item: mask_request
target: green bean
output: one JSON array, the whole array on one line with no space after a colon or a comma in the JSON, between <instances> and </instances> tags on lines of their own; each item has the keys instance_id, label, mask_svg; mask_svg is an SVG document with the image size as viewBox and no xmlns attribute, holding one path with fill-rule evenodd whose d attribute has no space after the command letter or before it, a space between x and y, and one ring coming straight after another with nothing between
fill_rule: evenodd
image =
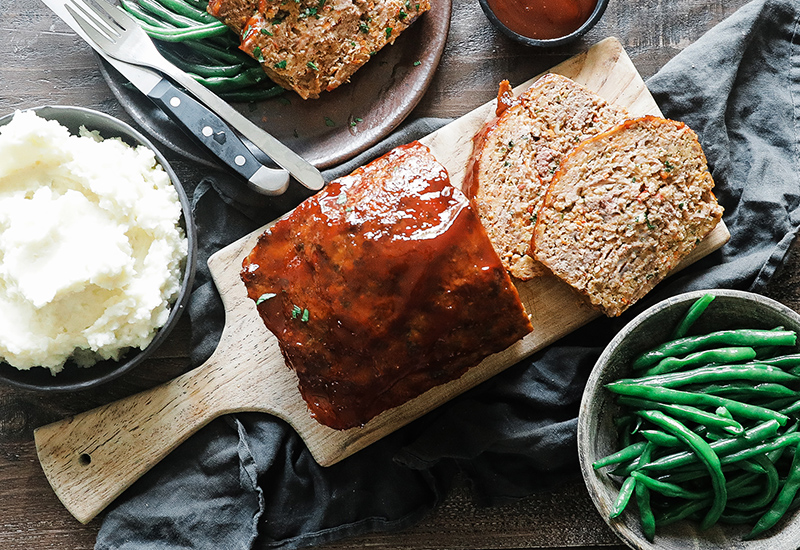
<instances>
[{"instance_id":1,"label":"green bean","mask_svg":"<svg viewBox=\"0 0 800 550\"><path fill-rule=\"evenodd\" d=\"M708 366L714 364L727 364L750 360L756 358L756 351L751 347L727 347L701 351L693 353L681 358L675 357L667 357L658 362L656 365L646 370L641 376L649 376L682 370L693 367L704 366Z\"/></svg>"},{"instance_id":2,"label":"green bean","mask_svg":"<svg viewBox=\"0 0 800 550\"><path fill-rule=\"evenodd\" d=\"M641 483L637 483L634 488L640 515L642 531L646 539L651 542L655 539L655 518L650 503L650 492L648 488Z\"/></svg>"},{"instance_id":3,"label":"green bean","mask_svg":"<svg viewBox=\"0 0 800 550\"><path fill-rule=\"evenodd\" d=\"M720 456L731 454L753 446L776 434L780 426L776 420L770 420L747 430L742 436L715 441L709 444L712 450ZM643 467L648 470L665 470L696 463L699 459L693 452L683 451L662 457Z\"/></svg>"},{"instance_id":4,"label":"green bean","mask_svg":"<svg viewBox=\"0 0 800 550\"><path fill-rule=\"evenodd\" d=\"M631 473L631 477L635 479L637 483L642 483L650 489L666 496L671 497L689 499L701 499L708 496L708 492L701 492L691 491L673 483L661 481L648 476L640 471L635 471Z\"/></svg>"},{"instance_id":5,"label":"green bean","mask_svg":"<svg viewBox=\"0 0 800 550\"><path fill-rule=\"evenodd\" d=\"M736 380L748 380L756 382L790 383L800 380L796 375L786 372L776 366L755 363L742 365L724 365L698 368L690 371L682 371L646 377L621 379L614 384L641 384L653 386L660 386L673 388L690 384L724 382Z\"/></svg>"},{"instance_id":6,"label":"green bean","mask_svg":"<svg viewBox=\"0 0 800 550\"><path fill-rule=\"evenodd\" d=\"M636 408L662 411L685 420L712 428L717 428L726 432L730 435L739 435L744 432L744 428L738 421L716 415L688 405L665 403L649 400L624 396L619 396L618 401L620 404Z\"/></svg>"},{"instance_id":7,"label":"green bean","mask_svg":"<svg viewBox=\"0 0 800 550\"><path fill-rule=\"evenodd\" d=\"M773 462L763 455L754 458L756 462L764 471L766 479L766 490L761 486L758 487L758 497L739 502L735 501L729 501L728 506L729 509L739 511L750 511L757 510L766 506L770 503L777 493L780 486L779 474Z\"/></svg>"},{"instance_id":8,"label":"green bean","mask_svg":"<svg viewBox=\"0 0 800 550\"><path fill-rule=\"evenodd\" d=\"M638 432L648 441L662 447L679 447L683 445L676 437L659 430L647 429L643 429Z\"/></svg>"},{"instance_id":9,"label":"green bean","mask_svg":"<svg viewBox=\"0 0 800 550\"><path fill-rule=\"evenodd\" d=\"M746 538L751 539L763 533L772 527L785 515L797 493L800 488L800 444L795 450L794 455L786 481L770 507L758 521Z\"/></svg>"},{"instance_id":10,"label":"green bean","mask_svg":"<svg viewBox=\"0 0 800 550\"><path fill-rule=\"evenodd\" d=\"M211 77L207 78L199 77L195 77L196 80L203 84L208 88L212 90L220 90L229 91L243 88L257 83L267 79L266 75L261 68L252 68L232 77Z\"/></svg>"},{"instance_id":11,"label":"green bean","mask_svg":"<svg viewBox=\"0 0 800 550\"><path fill-rule=\"evenodd\" d=\"M721 460L723 464L730 464L742 460L747 460L768 452L787 446L800 444L800 433L794 433L780 436L773 439L756 445L750 448L747 448L725 455Z\"/></svg>"},{"instance_id":12,"label":"green bean","mask_svg":"<svg viewBox=\"0 0 800 550\"><path fill-rule=\"evenodd\" d=\"M789 415L800 411L800 399L787 406L780 409L779 412L786 415Z\"/></svg>"},{"instance_id":13,"label":"green bean","mask_svg":"<svg viewBox=\"0 0 800 550\"><path fill-rule=\"evenodd\" d=\"M677 326L672 335L672 339L682 338L686 335L688 331L702 314L708 306L716 297L712 294L705 294L693 303L682 320Z\"/></svg>"},{"instance_id":14,"label":"green bean","mask_svg":"<svg viewBox=\"0 0 800 550\"><path fill-rule=\"evenodd\" d=\"M691 516L701 511L712 503L712 498L702 500L693 500L682 503L665 512L656 518L656 524L659 526L666 526Z\"/></svg>"},{"instance_id":15,"label":"green bean","mask_svg":"<svg viewBox=\"0 0 800 550\"><path fill-rule=\"evenodd\" d=\"M788 354L759 360L759 362L772 365L777 366L784 368L792 367L796 367L800 366L800 354L794 353L796 354Z\"/></svg>"},{"instance_id":16,"label":"green bean","mask_svg":"<svg viewBox=\"0 0 800 550\"><path fill-rule=\"evenodd\" d=\"M216 21L216 19L204 9L201 9L190 4L184 1L174 0L157 0L164 8L170 11L190 18L202 23L206 23Z\"/></svg>"},{"instance_id":17,"label":"green bean","mask_svg":"<svg viewBox=\"0 0 800 550\"><path fill-rule=\"evenodd\" d=\"M760 475L763 475L767 473L763 465L757 463L757 462L748 460L744 460L736 463L736 467L740 468L746 472L753 473ZM757 458L765 458L765 455L761 455L760 457L754 457Z\"/></svg>"},{"instance_id":18,"label":"green bean","mask_svg":"<svg viewBox=\"0 0 800 550\"><path fill-rule=\"evenodd\" d=\"M714 494L712 505L701 523L701 529L707 529L717 521L725 508L727 500L727 494L724 475L721 468L720 459L709 444L679 421L664 414L659 411L636 411L640 416L678 438L694 450L695 454L706 467L709 473ZM637 484L637 488L641 485Z\"/></svg>"},{"instance_id":19,"label":"green bean","mask_svg":"<svg viewBox=\"0 0 800 550\"><path fill-rule=\"evenodd\" d=\"M692 390L693 391L714 395L739 397L739 400L750 397L791 397L800 398L800 393L781 384L771 383L761 383L754 385L741 382L731 382L726 384L713 384L700 387Z\"/></svg>"},{"instance_id":20,"label":"green bean","mask_svg":"<svg viewBox=\"0 0 800 550\"><path fill-rule=\"evenodd\" d=\"M776 421L768 421L745 431L743 435L731 438L726 438L711 442L710 446L720 456L733 453L756 444L776 434L780 426ZM679 451L659 458L649 463L644 469L651 471L664 471L696 464L698 460L694 453L690 451ZM635 457L630 464L611 471L616 475L629 475L631 471L639 466Z\"/></svg>"},{"instance_id":21,"label":"green bean","mask_svg":"<svg viewBox=\"0 0 800 550\"><path fill-rule=\"evenodd\" d=\"M627 506L634 491L636 483L636 478L628 476L622 484L614 503L610 514L610 518L615 518L621 515L624 510Z\"/></svg>"},{"instance_id":22,"label":"green bean","mask_svg":"<svg viewBox=\"0 0 800 550\"><path fill-rule=\"evenodd\" d=\"M123 9L140 21L154 27L173 28L175 27L171 25L165 25L162 20L143 9L140 5L133 1L129 0L120 0L120 4Z\"/></svg>"},{"instance_id":23,"label":"green bean","mask_svg":"<svg viewBox=\"0 0 800 550\"><path fill-rule=\"evenodd\" d=\"M645 386L627 383L613 383L605 386L611 391L617 394L642 398L660 402L686 405L723 407L732 413L743 418L759 420L765 420L776 419L782 427L788 420L787 416L776 411L726 398L708 394L683 391L659 386Z\"/></svg>"},{"instance_id":24,"label":"green bean","mask_svg":"<svg viewBox=\"0 0 800 550\"><path fill-rule=\"evenodd\" d=\"M230 64L243 63L253 66L259 66L256 61L240 51L234 51L219 47L209 41L195 40L186 40L184 45L210 59L218 61L222 63Z\"/></svg>"},{"instance_id":25,"label":"green bean","mask_svg":"<svg viewBox=\"0 0 800 550\"><path fill-rule=\"evenodd\" d=\"M235 76L243 71L244 65L240 63L229 65L220 65L218 64L212 65L190 61L164 48L162 54L171 62L186 72L203 77L231 77Z\"/></svg>"},{"instance_id":26,"label":"green bean","mask_svg":"<svg viewBox=\"0 0 800 550\"><path fill-rule=\"evenodd\" d=\"M166 42L180 42L188 40L194 40L221 35L230 32L223 23L215 23L205 24L190 28L172 29L166 29L143 23L140 26L153 38Z\"/></svg>"},{"instance_id":27,"label":"green bean","mask_svg":"<svg viewBox=\"0 0 800 550\"><path fill-rule=\"evenodd\" d=\"M606 466L639 457L647 444L646 442L636 442L614 453L596 461L592 464L594 469L599 469Z\"/></svg>"},{"instance_id":28,"label":"green bean","mask_svg":"<svg viewBox=\"0 0 800 550\"><path fill-rule=\"evenodd\" d=\"M796 333L792 331L775 331L752 329L736 329L719 331L699 336L684 337L669 341L639 356L632 364L633 370L639 370L651 367L666 357L673 357L690 353L711 346L723 345L728 346L744 346L773 345L793 346L796 342Z\"/></svg>"},{"instance_id":29,"label":"green bean","mask_svg":"<svg viewBox=\"0 0 800 550\"><path fill-rule=\"evenodd\" d=\"M203 21L199 21L191 17L188 17L183 14L174 12L167 8L156 0L137 0L138 5L146 11L156 16L161 20L172 24L178 27L188 28L204 24L213 24L223 25L222 23L209 15L210 20Z\"/></svg>"}]
</instances>

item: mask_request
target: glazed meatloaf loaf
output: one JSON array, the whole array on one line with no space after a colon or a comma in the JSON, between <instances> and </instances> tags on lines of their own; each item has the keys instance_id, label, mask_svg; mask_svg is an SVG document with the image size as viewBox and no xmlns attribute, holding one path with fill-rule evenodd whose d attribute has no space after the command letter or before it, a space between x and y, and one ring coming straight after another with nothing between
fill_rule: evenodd
<instances>
[{"instance_id":1,"label":"glazed meatloaf loaf","mask_svg":"<svg viewBox=\"0 0 800 550\"><path fill-rule=\"evenodd\" d=\"M527 280L547 272L528 253L538 209L552 178L562 159L578 142L609 129L628 116L626 111L607 102L590 90L561 75L547 74L539 79L517 99L510 95L510 89L501 87L498 97L498 117L487 125L474 141L472 164L468 171L466 188L494 246L510 273L518 279Z\"/></svg>"},{"instance_id":2,"label":"glazed meatloaf loaf","mask_svg":"<svg viewBox=\"0 0 800 550\"><path fill-rule=\"evenodd\" d=\"M284 88L294 90L304 99L317 98L322 91L331 90L348 81L351 75L387 44L391 44L421 14L431 8L428 0L210 0L207 10L240 35L241 49L259 61L267 75L276 83Z\"/></svg>"},{"instance_id":3,"label":"glazed meatloaf loaf","mask_svg":"<svg viewBox=\"0 0 800 550\"><path fill-rule=\"evenodd\" d=\"M277 337L288 366L296 372L301 393L314 417L321 423L339 430L363 425L379 413L409 401L432 387L457 378L490 354L501 351L533 329L516 290L464 195L450 184L447 173L424 146L416 142L397 149L329 185L261 235L251 253L244 260L241 276L267 328Z\"/></svg>"},{"instance_id":4,"label":"glazed meatloaf loaf","mask_svg":"<svg viewBox=\"0 0 800 550\"><path fill-rule=\"evenodd\" d=\"M537 259L574 288L588 297L589 301L607 315L617 316L661 281L720 222L722 211L712 192L714 183L706 164L706 159L695 133L683 123L649 116L624 122L611 130L582 143L562 161L539 213L535 229L535 254Z\"/></svg>"}]
</instances>

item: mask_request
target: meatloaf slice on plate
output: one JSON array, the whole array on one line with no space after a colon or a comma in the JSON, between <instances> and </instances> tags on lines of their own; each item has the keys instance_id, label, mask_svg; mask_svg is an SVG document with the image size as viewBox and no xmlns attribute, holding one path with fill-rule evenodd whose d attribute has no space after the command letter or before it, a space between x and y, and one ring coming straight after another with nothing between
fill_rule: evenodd
<instances>
[{"instance_id":1,"label":"meatloaf slice on plate","mask_svg":"<svg viewBox=\"0 0 800 550\"><path fill-rule=\"evenodd\" d=\"M695 133L683 123L650 116L624 122L615 128L582 143L562 161L540 210L535 228L535 257L557 276L588 297L589 301L607 315L616 317L656 285L711 232L721 218L723 210L712 193L714 182L708 170L705 156Z\"/></svg>"},{"instance_id":2,"label":"meatloaf slice on plate","mask_svg":"<svg viewBox=\"0 0 800 550\"><path fill-rule=\"evenodd\" d=\"M607 102L590 90L561 75L547 74L539 79L519 97L510 101L510 106L503 111L503 89L498 97L499 115L475 138L472 163L466 187L493 244L510 273L521 280L527 280L545 273L545 269L528 253L538 210L550 182L563 157L579 142L609 129L627 117L626 111Z\"/></svg>"},{"instance_id":3,"label":"meatloaf slice on plate","mask_svg":"<svg viewBox=\"0 0 800 550\"><path fill-rule=\"evenodd\" d=\"M243 262L242 278L267 328L276 336L288 365L298 374L300 392L316 420L337 430L360 426L382 411L402 404L433 387L455 379L493 353L503 350L533 329L516 290L465 196L449 182L448 174L423 144L415 143L394 150L348 176L335 180L261 235L255 247Z\"/></svg>"},{"instance_id":4,"label":"meatloaf slice on plate","mask_svg":"<svg viewBox=\"0 0 800 550\"><path fill-rule=\"evenodd\" d=\"M210 0L207 10L236 32L241 38L241 49L259 61L269 77L280 86L294 90L304 99L317 98L322 91L331 90L348 81L352 74L384 46L393 42L421 14L431 8L428 0Z\"/></svg>"}]
</instances>

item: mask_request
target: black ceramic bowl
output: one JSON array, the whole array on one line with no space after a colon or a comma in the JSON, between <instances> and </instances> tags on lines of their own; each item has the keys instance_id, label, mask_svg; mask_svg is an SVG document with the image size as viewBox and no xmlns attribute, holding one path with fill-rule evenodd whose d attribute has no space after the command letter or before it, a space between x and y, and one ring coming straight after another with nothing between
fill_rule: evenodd
<instances>
[{"instance_id":1,"label":"black ceramic bowl","mask_svg":"<svg viewBox=\"0 0 800 550\"><path fill-rule=\"evenodd\" d=\"M669 339L671 332L693 303L705 293L715 294L714 300L693 326L691 334L699 334L720 330L739 328L773 329L778 326L800 332L800 315L778 302L757 294L732 290L711 290L690 292L667 299L644 311L623 328L608 345L596 363L586 385L580 407L577 431L579 461L583 477L595 506L613 531L630 547L639 550L683 550L689 548L700 550L738 549L743 550L795 550L800 540L800 514L789 511L777 526L755 540L742 540L753 525L718 524L702 532L697 523L685 520L657 528L654 542L649 542L642 533L637 509L633 501L619 518L608 519L620 486L602 470L593 470L592 462L617 450L618 441L613 419L620 414L612 395L603 385L631 375L630 363L640 354ZM799 345L781 352L798 353Z\"/></svg>"},{"instance_id":2,"label":"black ceramic bowl","mask_svg":"<svg viewBox=\"0 0 800 550\"><path fill-rule=\"evenodd\" d=\"M540 39L528 37L518 33L507 27L497 16L489 5L488 0L479 0L480 6L492 24L503 33L514 40L528 46L539 47L555 47L564 45L577 40L595 26L605 12L609 0L598 0L594 9L587 19L577 29L570 33L559 37L548 39Z\"/></svg>"},{"instance_id":3,"label":"black ceramic bowl","mask_svg":"<svg viewBox=\"0 0 800 550\"><path fill-rule=\"evenodd\" d=\"M187 303L194 278L196 250L196 230L187 196L176 175L165 158L147 138L127 124L106 114L85 108L68 106L43 106L33 109L40 117L50 120L56 120L76 135L82 125L91 131L97 130L103 138L119 137L131 146L143 145L153 150L158 161L168 174L179 196L183 213L181 223L188 240L188 253L182 276L181 289L165 324L159 330L150 344L143 350L131 349L117 361L109 360L99 362L92 367L82 368L68 361L63 371L54 376L48 369L37 367L27 370L19 370L0 360L0 382L31 390L64 392L91 388L111 380L129 371L141 363L161 345L176 324ZM7 124L13 117L13 113L0 118L0 126Z\"/></svg>"}]
</instances>

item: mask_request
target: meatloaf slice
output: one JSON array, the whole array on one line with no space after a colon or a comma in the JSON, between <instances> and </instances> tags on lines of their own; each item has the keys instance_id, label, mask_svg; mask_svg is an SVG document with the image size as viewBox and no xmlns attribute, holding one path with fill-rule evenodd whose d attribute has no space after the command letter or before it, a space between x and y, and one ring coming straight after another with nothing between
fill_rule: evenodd
<instances>
[{"instance_id":1,"label":"meatloaf slice","mask_svg":"<svg viewBox=\"0 0 800 550\"><path fill-rule=\"evenodd\" d=\"M465 196L449 183L447 172L421 143L414 143L394 150L348 176L335 181L262 234L243 263L242 278L266 326L277 337L285 359L298 376L300 390L312 414L321 423L340 430L362 425L381 412L399 405L440 384L457 378L490 354L501 351L533 329L518 294Z\"/></svg>"},{"instance_id":2,"label":"meatloaf slice","mask_svg":"<svg viewBox=\"0 0 800 550\"><path fill-rule=\"evenodd\" d=\"M615 128L582 143L562 161L540 210L535 228L535 257L556 275L587 296L591 303L609 316L617 316L661 281L719 222L723 210L712 193L714 183L706 164L706 159L695 133L683 123L650 116L624 122Z\"/></svg>"},{"instance_id":3,"label":"meatloaf slice","mask_svg":"<svg viewBox=\"0 0 800 550\"><path fill-rule=\"evenodd\" d=\"M241 49L259 61L269 77L280 86L294 90L304 99L317 98L323 90L331 90L348 81L352 74L384 46L393 42L422 13L431 8L428 0L210 0L208 12L220 19L241 37Z\"/></svg>"},{"instance_id":4,"label":"meatloaf slice","mask_svg":"<svg viewBox=\"0 0 800 550\"><path fill-rule=\"evenodd\" d=\"M547 74L539 79L486 126L474 141L473 157L466 188L494 246L510 273L521 280L527 280L547 272L528 253L538 210L551 179L561 160L578 142L609 129L628 116L625 110L608 103L592 91L561 75ZM498 104L508 103L502 86Z\"/></svg>"}]
</instances>

